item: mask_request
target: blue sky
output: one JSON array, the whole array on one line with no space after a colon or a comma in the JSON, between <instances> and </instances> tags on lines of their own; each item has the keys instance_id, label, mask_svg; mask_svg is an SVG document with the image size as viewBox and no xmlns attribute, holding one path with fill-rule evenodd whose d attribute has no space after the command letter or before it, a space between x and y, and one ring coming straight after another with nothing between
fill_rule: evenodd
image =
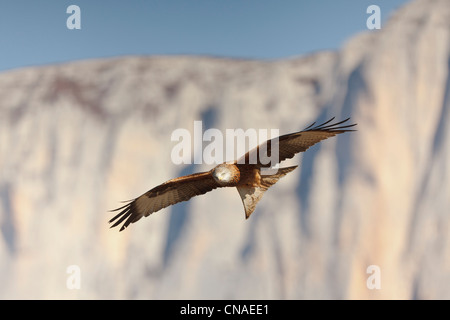
<instances>
[{"instance_id":1,"label":"blue sky","mask_svg":"<svg viewBox=\"0 0 450 320\"><path fill-rule=\"evenodd\" d=\"M126 1L62 0L2 0L0 7L0 71L27 66L47 64L83 59L131 55L169 55L183 54L208 55L244 58L273 59L296 56L324 49L337 49L355 33L367 30L366 21L369 16L366 12L368 5L375 4L380 7L382 22L387 20L392 11L409 1L403 0L319 0L314 1L286 0L133 0ZM66 13L67 7L73 4L81 8L81 30L69 30L66 26L66 21L70 14Z\"/></svg>"}]
</instances>

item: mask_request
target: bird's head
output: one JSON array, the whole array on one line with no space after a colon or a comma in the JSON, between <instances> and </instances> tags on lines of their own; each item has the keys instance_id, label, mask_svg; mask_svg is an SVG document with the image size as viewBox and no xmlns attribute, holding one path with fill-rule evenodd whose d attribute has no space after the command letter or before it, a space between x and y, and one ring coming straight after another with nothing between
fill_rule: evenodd
<instances>
[{"instance_id":1,"label":"bird's head","mask_svg":"<svg viewBox=\"0 0 450 320\"><path fill-rule=\"evenodd\" d=\"M219 184L224 185L234 182L237 182L239 179L239 171L233 166L235 165L224 164L220 164L212 170L212 175L213 177Z\"/></svg>"}]
</instances>

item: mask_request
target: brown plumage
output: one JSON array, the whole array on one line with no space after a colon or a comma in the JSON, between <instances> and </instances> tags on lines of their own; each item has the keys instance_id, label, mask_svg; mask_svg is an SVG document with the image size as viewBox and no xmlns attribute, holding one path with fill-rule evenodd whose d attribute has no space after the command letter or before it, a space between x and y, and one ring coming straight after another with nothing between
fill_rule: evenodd
<instances>
[{"instance_id":1,"label":"brown plumage","mask_svg":"<svg viewBox=\"0 0 450 320\"><path fill-rule=\"evenodd\" d=\"M209 171L188 175L170 180L129 201L123 206L111 211L121 211L108 222L115 223L110 227L115 227L123 222L120 231L126 228L129 224L171 205L179 202L186 201L195 196L204 194L217 188L226 187L236 187L241 197L244 207L246 218L249 218L265 191L278 181L281 177L294 170L297 166L277 169L276 173L270 174L262 174L261 170L269 167L275 163L266 163L265 159L274 152L278 151L277 163L293 157L297 153L306 151L310 147L323 140L338 134L354 130L349 129L357 124L340 126L351 118L333 124L329 124L334 118L320 125L314 127L315 122L300 132L284 135L267 141L247 153L235 162L221 164Z\"/></svg>"}]
</instances>

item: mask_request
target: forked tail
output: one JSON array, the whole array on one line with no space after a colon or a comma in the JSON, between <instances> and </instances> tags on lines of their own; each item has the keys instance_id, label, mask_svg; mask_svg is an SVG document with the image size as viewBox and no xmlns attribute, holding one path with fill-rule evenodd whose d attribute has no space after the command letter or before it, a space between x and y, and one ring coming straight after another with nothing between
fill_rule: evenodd
<instances>
[{"instance_id":1,"label":"forked tail","mask_svg":"<svg viewBox=\"0 0 450 320\"><path fill-rule=\"evenodd\" d=\"M253 187L247 186L237 186L237 189L241 197L244 206L246 219L248 219L252 213L255 209L256 205L266 191L273 185L281 178L298 167L299 166L291 166L293 167L278 168L277 172L273 174L269 175L261 175L261 181L260 186Z\"/></svg>"}]
</instances>

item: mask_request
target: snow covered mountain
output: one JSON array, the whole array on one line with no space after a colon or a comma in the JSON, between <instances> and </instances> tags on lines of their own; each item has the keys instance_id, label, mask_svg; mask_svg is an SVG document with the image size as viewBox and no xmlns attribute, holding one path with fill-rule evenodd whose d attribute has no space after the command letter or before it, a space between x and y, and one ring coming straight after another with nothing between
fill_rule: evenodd
<instances>
[{"instance_id":1,"label":"snow covered mountain","mask_svg":"<svg viewBox=\"0 0 450 320\"><path fill-rule=\"evenodd\" d=\"M129 57L86 61L9 71L0 74L0 290L0 298L34 298L245 299L331 299L450 298L450 7L447 0L417 0L400 9L381 30L356 35L337 52L322 52L276 62L203 57ZM122 232L108 227L111 209L169 179L213 167L203 164L175 165L171 160L171 133L180 127L192 131L194 121L203 120L203 129L279 129L281 135L300 130L313 122L334 117L358 122L358 131L326 140L289 162L301 166L266 192L250 219L245 221L241 199L234 189L221 189L165 209L139 221Z\"/></svg>"}]
</instances>

